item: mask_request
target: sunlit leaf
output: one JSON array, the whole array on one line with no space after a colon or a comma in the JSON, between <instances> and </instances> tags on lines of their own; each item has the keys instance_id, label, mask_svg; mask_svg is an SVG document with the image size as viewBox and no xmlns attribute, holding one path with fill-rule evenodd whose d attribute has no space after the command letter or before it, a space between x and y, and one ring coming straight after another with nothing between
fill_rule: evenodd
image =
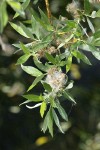
<instances>
[{"instance_id":1,"label":"sunlit leaf","mask_svg":"<svg viewBox=\"0 0 100 150\"><path fill-rule=\"evenodd\" d=\"M2 33L4 28L6 25L8 21L8 16L6 8L6 2L4 1L3 0L0 4L0 33Z\"/></svg>"},{"instance_id":2,"label":"sunlit leaf","mask_svg":"<svg viewBox=\"0 0 100 150\"><path fill-rule=\"evenodd\" d=\"M23 28L18 25L11 22L10 23L10 24L18 33L27 38L31 38L23 31L25 30L21 29Z\"/></svg>"},{"instance_id":3,"label":"sunlit leaf","mask_svg":"<svg viewBox=\"0 0 100 150\"><path fill-rule=\"evenodd\" d=\"M42 72L35 68L30 66L25 66L21 65L21 67L24 71L32 76L33 76L37 77L42 75Z\"/></svg>"},{"instance_id":4,"label":"sunlit leaf","mask_svg":"<svg viewBox=\"0 0 100 150\"><path fill-rule=\"evenodd\" d=\"M44 102L42 102L40 109L40 114L43 119L44 113L46 110L46 103Z\"/></svg>"},{"instance_id":5,"label":"sunlit leaf","mask_svg":"<svg viewBox=\"0 0 100 150\"><path fill-rule=\"evenodd\" d=\"M21 6L23 9L24 11L26 9L30 2L30 0L25 0L25 2L23 2ZM19 16L19 15L16 11L16 13L13 18L15 18Z\"/></svg>"},{"instance_id":6,"label":"sunlit leaf","mask_svg":"<svg viewBox=\"0 0 100 150\"><path fill-rule=\"evenodd\" d=\"M66 88L67 89L71 89L73 87L73 83L75 82L71 81L70 82Z\"/></svg>"},{"instance_id":7,"label":"sunlit leaf","mask_svg":"<svg viewBox=\"0 0 100 150\"><path fill-rule=\"evenodd\" d=\"M23 10L23 8L19 2L12 0L6 0L7 2L12 8L13 9L20 15L23 17L25 16L25 14Z\"/></svg>"},{"instance_id":8,"label":"sunlit leaf","mask_svg":"<svg viewBox=\"0 0 100 150\"><path fill-rule=\"evenodd\" d=\"M32 84L28 89L27 91L29 91L37 85L37 83L41 81L44 76L44 74L42 74L42 75L37 77Z\"/></svg>"},{"instance_id":9,"label":"sunlit leaf","mask_svg":"<svg viewBox=\"0 0 100 150\"><path fill-rule=\"evenodd\" d=\"M32 94L26 94L28 95L23 95L23 97L31 101L38 102L43 101L43 98L40 96Z\"/></svg>"},{"instance_id":10,"label":"sunlit leaf","mask_svg":"<svg viewBox=\"0 0 100 150\"><path fill-rule=\"evenodd\" d=\"M100 59L100 50L98 48L96 51L95 49L92 53L99 61Z\"/></svg>"},{"instance_id":11,"label":"sunlit leaf","mask_svg":"<svg viewBox=\"0 0 100 150\"><path fill-rule=\"evenodd\" d=\"M20 25L23 30L29 38L34 39L34 36L33 36L31 31L23 24L20 22Z\"/></svg>"},{"instance_id":12,"label":"sunlit leaf","mask_svg":"<svg viewBox=\"0 0 100 150\"><path fill-rule=\"evenodd\" d=\"M20 43L20 47L23 51L25 54L30 54L30 52L28 48L21 42Z\"/></svg>"},{"instance_id":13,"label":"sunlit leaf","mask_svg":"<svg viewBox=\"0 0 100 150\"><path fill-rule=\"evenodd\" d=\"M34 62L37 67L41 70L45 72L47 72L48 68L48 66L44 65L43 64L43 63L38 60L38 59L34 57Z\"/></svg>"},{"instance_id":14,"label":"sunlit leaf","mask_svg":"<svg viewBox=\"0 0 100 150\"><path fill-rule=\"evenodd\" d=\"M20 64L22 64L26 62L31 55L30 54L26 54L22 56L17 60L17 65Z\"/></svg>"},{"instance_id":15,"label":"sunlit leaf","mask_svg":"<svg viewBox=\"0 0 100 150\"><path fill-rule=\"evenodd\" d=\"M89 18L87 16L87 21L90 28L93 33L95 33L95 30L93 25Z\"/></svg>"},{"instance_id":16,"label":"sunlit leaf","mask_svg":"<svg viewBox=\"0 0 100 150\"><path fill-rule=\"evenodd\" d=\"M67 60L66 67L66 72L68 72L70 70L72 62L72 56L70 55Z\"/></svg>"},{"instance_id":17,"label":"sunlit leaf","mask_svg":"<svg viewBox=\"0 0 100 150\"><path fill-rule=\"evenodd\" d=\"M96 17L100 17L100 8L96 13Z\"/></svg>"},{"instance_id":18,"label":"sunlit leaf","mask_svg":"<svg viewBox=\"0 0 100 150\"><path fill-rule=\"evenodd\" d=\"M75 56L77 58L81 59L83 62L89 64L87 65L91 65L91 64L88 58L81 52L77 50L73 50L75 51L72 51L73 56Z\"/></svg>"}]
</instances>

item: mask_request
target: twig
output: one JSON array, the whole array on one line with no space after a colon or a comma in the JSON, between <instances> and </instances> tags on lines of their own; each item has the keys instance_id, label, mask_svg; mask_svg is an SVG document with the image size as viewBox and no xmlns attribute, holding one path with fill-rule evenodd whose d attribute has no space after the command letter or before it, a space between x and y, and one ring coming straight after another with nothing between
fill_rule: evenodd
<instances>
[{"instance_id":1,"label":"twig","mask_svg":"<svg viewBox=\"0 0 100 150\"><path fill-rule=\"evenodd\" d=\"M51 18L51 13L49 4L49 0L45 0L46 8L49 21Z\"/></svg>"}]
</instances>

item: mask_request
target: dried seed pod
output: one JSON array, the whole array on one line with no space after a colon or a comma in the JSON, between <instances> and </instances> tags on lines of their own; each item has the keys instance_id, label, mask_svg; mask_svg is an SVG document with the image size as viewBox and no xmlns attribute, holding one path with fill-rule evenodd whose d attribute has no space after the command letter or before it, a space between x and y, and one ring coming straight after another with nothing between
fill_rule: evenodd
<instances>
[{"instance_id":1,"label":"dried seed pod","mask_svg":"<svg viewBox=\"0 0 100 150\"><path fill-rule=\"evenodd\" d=\"M73 1L73 2L67 5L66 10L67 12L68 10L69 14L70 12L74 19L75 18L79 18L79 14L77 10L81 7L80 6L79 2L77 2Z\"/></svg>"},{"instance_id":2,"label":"dried seed pod","mask_svg":"<svg viewBox=\"0 0 100 150\"><path fill-rule=\"evenodd\" d=\"M52 69L51 67L48 71L47 78L46 76L46 81L52 88L55 93L56 93L63 88L66 83L66 74L63 73L56 68L54 66Z\"/></svg>"}]
</instances>

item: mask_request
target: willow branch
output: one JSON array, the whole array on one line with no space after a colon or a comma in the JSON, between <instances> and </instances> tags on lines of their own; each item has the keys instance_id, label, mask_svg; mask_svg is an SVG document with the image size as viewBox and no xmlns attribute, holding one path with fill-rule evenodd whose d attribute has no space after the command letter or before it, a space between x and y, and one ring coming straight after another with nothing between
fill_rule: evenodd
<instances>
[{"instance_id":1,"label":"willow branch","mask_svg":"<svg viewBox=\"0 0 100 150\"><path fill-rule=\"evenodd\" d=\"M46 7L48 18L49 19L51 19L51 13L49 4L49 0L45 0Z\"/></svg>"}]
</instances>

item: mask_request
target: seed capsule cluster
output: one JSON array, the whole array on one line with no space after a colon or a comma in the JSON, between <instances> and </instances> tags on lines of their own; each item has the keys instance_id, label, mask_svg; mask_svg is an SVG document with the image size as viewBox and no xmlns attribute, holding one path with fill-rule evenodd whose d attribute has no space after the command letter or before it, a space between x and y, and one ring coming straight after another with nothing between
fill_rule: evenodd
<instances>
[{"instance_id":1,"label":"seed capsule cluster","mask_svg":"<svg viewBox=\"0 0 100 150\"><path fill-rule=\"evenodd\" d=\"M63 72L62 74L62 71L57 70L57 68L52 68L48 70L48 75L47 73L46 81L52 88L55 93L56 93L63 88L66 82L66 76Z\"/></svg>"}]
</instances>

